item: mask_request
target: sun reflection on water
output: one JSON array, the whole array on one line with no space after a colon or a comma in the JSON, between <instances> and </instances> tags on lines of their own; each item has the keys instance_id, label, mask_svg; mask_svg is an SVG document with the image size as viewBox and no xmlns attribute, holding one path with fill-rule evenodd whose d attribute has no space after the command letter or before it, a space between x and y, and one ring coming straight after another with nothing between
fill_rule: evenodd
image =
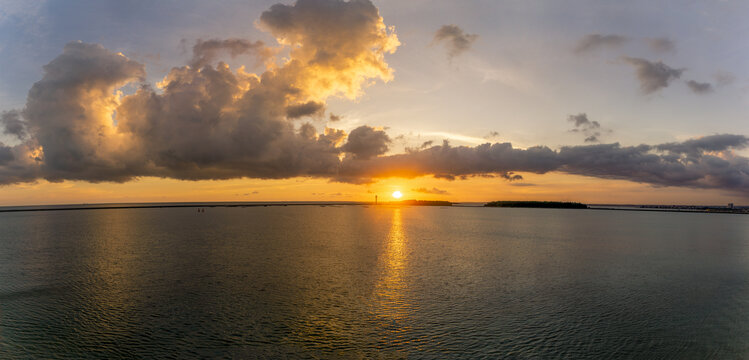
<instances>
[{"instance_id":1,"label":"sun reflection on water","mask_svg":"<svg viewBox=\"0 0 749 360\"><path fill-rule=\"evenodd\" d=\"M407 267L407 249L406 238L402 222L401 208L394 208L391 227L387 237L386 249L380 264L382 274L375 287L375 292L378 308L378 315L386 319L393 321L401 320L407 317L410 310L410 305L406 299L405 293L409 289L405 278Z\"/></svg>"}]
</instances>

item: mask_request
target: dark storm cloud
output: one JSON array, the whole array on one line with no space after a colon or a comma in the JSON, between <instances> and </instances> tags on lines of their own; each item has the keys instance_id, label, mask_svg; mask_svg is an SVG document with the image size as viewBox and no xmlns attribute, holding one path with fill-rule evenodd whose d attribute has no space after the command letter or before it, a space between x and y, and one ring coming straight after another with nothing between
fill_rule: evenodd
<instances>
[{"instance_id":1,"label":"dark storm cloud","mask_svg":"<svg viewBox=\"0 0 749 360\"><path fill-rule=\"evenodd\" d=\"M569 131L582 133L585 137L585 142L598 142L601 135L601 127L599 122L589 120L585 113L581 113L576 115L571 115L568 117L568 121L574 123L575 128Z\"/></svg>"},{"instance_id":2,"label":"dark storm cloud","mask_svg":"<svg viewBox=\"0 0 749 360\"><path fill-rule=\"evenodd\" d=\"M668 52L672 52L676 50L676 46L674 41L673 41L668 38L662 37L657 38L652 38L646 39L649 48L654 51L663 53Z\"/></svg>"},{"instance_id":3,"label":"dark storm cloud","mask_svg":"<svg viewBox=\"0 0 749 360\"><path fill-rule=\"evenodd\" d=\"M661 62L651 62L644 59L628 57L621 58L627 63L635 67L638 80L639 80L641 89L646 94L652 93L668 86L672 80L679 78L685 69L674 69Z\"/></svg>"},{"instance_id":4,"label":"dark storm cloud","mask_svg":"<svg viewBox=\"0 0 749 360\"><path fill-rule=\"evenodd\" d=\"M27 126L25 122L21 119L21 115L18 111L13 110L0 113L0 127L3 131L2 132L7 135L11 135L15 137L19 140L24 140L27 135Z\"/></svg>"},{"instance_id":5,"label":"dark storm cloud","mask_svg":"<svg viewBox=\"0 0 749 360\"><path fill-rule=\"evenodd\" d=\"M713 86L709 83L703 83L692 80L690 80L686 82L686 83L689 88L693 93L698 94L704 94L709 93L713 91Z\"/></svg>"},{"instance_id":6,"label":"dark storm cloud","mask_svg":"<svg viewBox=\"0 0 749 360\"><path fill-rule=\"evenodd\" d=\"M461 28L455 25L444 25L437 30L434 36L434 42L443 44L447 50L449 58L453 58L470 49L473 43L478 39L478 35L465 33Z\"/></svg>"},{"instance_id":7,"label":"dark storm cloud","mask_svg":"<svg viewBox=\"0 0 749 360\"><path fill-rule=\"evenodd\" d=\"M628 38L619 35L611 34L607 35L595 34L589 34L578 41L578 42L574 49L574 52L580 54L593 51L605 47L617 47L622 45L628 41Z\"/></svg>"},{"instance_id":8,"label":"dark storm cloud","mask_svg":"<svg viewBox=\"0 0 749 360\"><path fill-rule=\"evenodd\" d=\"M448 191L439 189L435 187L431 189L423 187L419 188L411 189L411 191L419 193L431 194L440 195L448 195L449 193Z\"/></svg>"}]
</instances>

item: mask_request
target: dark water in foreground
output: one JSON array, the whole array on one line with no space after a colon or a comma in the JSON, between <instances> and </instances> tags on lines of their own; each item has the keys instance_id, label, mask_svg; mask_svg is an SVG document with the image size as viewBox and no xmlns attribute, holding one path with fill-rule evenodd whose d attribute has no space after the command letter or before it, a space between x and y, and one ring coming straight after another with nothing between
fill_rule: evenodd
<instances>
[{"instance_id":1,"label":"dark water in foreground","mask_svg":"<svg viewBox=\"0 0 749 360\"><path fill-rule=\"evenodd\" d=\"M213 208L199 214L192 208L62 211L0 214L0 358L197 358L206 357L331 358L608 358L612 357L663 358L749 358L749 216L733 215L580 210L344 206L340 207Z\"/></svg>"}]
</instances>

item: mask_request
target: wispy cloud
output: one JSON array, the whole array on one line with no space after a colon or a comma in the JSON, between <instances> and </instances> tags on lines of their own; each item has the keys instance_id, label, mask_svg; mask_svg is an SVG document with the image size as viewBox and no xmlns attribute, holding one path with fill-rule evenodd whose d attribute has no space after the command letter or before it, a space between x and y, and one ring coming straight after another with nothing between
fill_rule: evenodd
<instances>
[{"instance_id":1,"label":"wispy cloud","mask_svg":"<svg viewBox=\"0 0 749 360\"><path fill-rule=\"evenodd\" d=\"M698 94L705 94L709 93L713 91L713 87L710 83L706 83L698 82L694 80L690 80L686 82L686 83L689 88L693 93Z\"/></svg>"},{"instance_id":2,"label":"wispy cloud","mask_svg":"<svg viewBox=\"0 0 749 360\"><path fill-rule=\"evenodd\" d=\"M416 188L411 190L411 191L419 193L431 194L440 195L448 195L449 193L448 191L439 189L435 187L431 188L431 189L423 187L419 188Z\"/></svg>"},{"instance_id":3,"label":"wispy cloud","mask_svg":"<svg viewBox=\"0 0 749 360\"><path fill-rule=\"evenodd\" d=\"M574 128L569 131L573 132L577 132L582 133L585 137L584 142L599 142L602 132L601 126L599 122L594 120L593 121L589 120L587 114L583 113L575 115L570 115L568 118L568 122L572 122L574 124Z\"/></svg>"},{"instance_id":4,"label":"wispy cloud","mask_svg":"<svg viewBox=\"0 0 749 360\"><path fill-rule=\"evenodd\" d=\"M589 34L578 41L578 42L574 48L574 52L580 54L594 51L595 50L603 48L611 48L618 47L629 41L627 37L619 35L613 34L604 35L600 34Z\"/></svg>"},{"instance_id":5,"label":"wispy cloud","mask_svg":"<svg viewBox=\"0 0 749 360\"><path fill-rule=\"evenodd\" d=\"M448 132L427 132L421 134L425 136L430 136L437 137L443 139L448 139L470 144L477 144L475 145L486 143L488 142L487 139Z\"/></svg>"},{"instance_id":6,"label":"wispy cloud","mask_svg":"<svg viewBox=\"0 0 749 360\"><path fill-rule=\"evenodd\" d=\"M448 53L448 57L451 59L470 49L473 44L479 37L477 34L471 34L467 33L462 29L456 25L444 25L436 31L433 41L444 45Z\"/></svg>"},{"instance_id":7,"label":"wispy cloud","mask_svg":"<svg viewBox=\"0 0 749 360\"><path fill-rule=\"evenodd\" d=\"M637 77L640 83L641 90L647 94L655 92L663 88L668 87L672 80L680 78L685 69L680 69L672 68L662 62L652 62L641 58L623 57L622 59L627 63L631 65L635 68Z\"/></svg>"},{"instance_id":8,"label":"wispy cloud","mask_svg":"<svg viewBox=\"0 0 749 360\"><path fill-rule=\"evenodd\" d=\"M664 53L676 51L676 45L674 41L668 38L664 37L658 37L656 38L651 38L645 39L650 49L656 52Z\"/></svg>"}]
</instances>

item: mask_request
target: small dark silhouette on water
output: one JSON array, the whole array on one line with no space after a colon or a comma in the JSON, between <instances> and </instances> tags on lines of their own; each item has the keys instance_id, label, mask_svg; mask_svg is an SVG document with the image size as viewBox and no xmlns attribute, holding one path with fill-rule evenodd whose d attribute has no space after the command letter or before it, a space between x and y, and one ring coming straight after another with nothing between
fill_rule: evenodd
<instances>
[{"instance_id":1,"label":"small dark silhouette on water","mask_svg":"<svg viewBox=\"0 0 749 360\"><path fill-rule=\"evenodd\" d=\"M571 202L538 201L537 201L495 201L484 204L485 207L504 207L527 208L553 208L576 209L586 209L589 207L586 205L581 203Z\"/></svg>"}]
</instances>

